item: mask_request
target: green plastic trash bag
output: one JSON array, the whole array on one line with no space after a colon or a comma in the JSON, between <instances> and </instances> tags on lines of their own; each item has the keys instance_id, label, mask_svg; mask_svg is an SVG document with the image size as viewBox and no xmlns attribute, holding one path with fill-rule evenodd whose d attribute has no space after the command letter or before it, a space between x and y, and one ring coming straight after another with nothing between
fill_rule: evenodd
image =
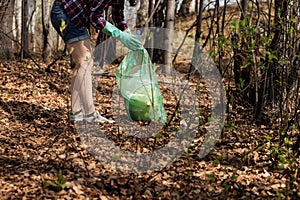
<instances>
[{"instance_id":1,"label":"green plastic trash bag","mask_svg":"<svg viewBox=\"0 0 300 200\"><path fill-rule=\"evenodd\" d=\"M162 97L158 84L155 73L152 67L152 63L146 49L140 49L138 50L130 51L124 58L120 64L116 71L116 77L119 88L124 99L126 111L131 120L136 121L148 121L155 120L153 121L164 123L166 119Z\"/></svg>"}]
</instances>

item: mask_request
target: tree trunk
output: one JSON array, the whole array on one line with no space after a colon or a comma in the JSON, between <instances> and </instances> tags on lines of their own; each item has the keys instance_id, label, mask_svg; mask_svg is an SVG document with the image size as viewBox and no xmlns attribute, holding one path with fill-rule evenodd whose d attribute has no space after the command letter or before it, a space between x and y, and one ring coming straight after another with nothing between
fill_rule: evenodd
<instances>
[{"instance_id":1,"label":"tree trunk","mask_svg":"<svg viewBox=\"0 0 300 200\"><path fill-rule=\"evenodd\" d=\"M29 0L28 3L28 22L27 20L28 28L28 36L29 40L28 49L33 52L36 52L37 45L36 44L37 40L35 39L37 38L36 31L37 21L36 23L37 15L37 5L36 0ZM48 16L48 11L47 14Z\"/></svg>"},{"instance_id":2,"label":"tree trunk","mask_svg":"<svg viewBox=\"0 0 300 200\"><path fill-rule=\"evenodd\" d=\"M197 63L197 59L202 50L202 48L199 43L200 41L201 32L202 24L202 20L204 4L204 0L200 0L199 5L199 10L197 18L197 23L195 39L193 54L193 58L190 66L189 73L189 77L192 71L193 72L195 70L195 66Z\"/></svg>"},{"instance_id":3,"label":"tree trunk","mask_svg":"<svg viewBox=\"0 0 300 200\"><path fill-rule=\"evenodd\" d=\"M18 1L15 1L14 9L14 13L13 20L14 20L13 27L13 35L16 42L15 43L15 51L19 51L21 42L21 38L22 16L22 12L20 12L22 8L22 1L16 0Z\"/></svg>"},{"instance_id":4,"label":"tree trunk","mask_svg":"<svg viewBox=\"0 0 300 200\"><path fill-rule=\"evenodd\" d=\"M43 46L42 55L44 62L47 62L49 59L51 55L51 53L49 41L49 30L50 22L49 15L50 9L49 11L50 4L49 6L49 1L45 0L42 0L42 18L43 36Z\"/></svg>"},{"instance_id":5,"label":"tree trunk","mask_svg":"<svg viewBox=\"0 0 300 200\"><path fill-rule=\"evenodd\" d=\"M0 11L1 14L0 19L1 26L0 31L0 58L9 59L13 59L14 55L13 54L13 34L11 30L13 29L13 19L14 5L14 1L3 1L5 2L1 2L1 6Z\"/></svg>"},{"instance_id":6,"label":"tree trunk","mask_svg":"<svg viewBox=\"0 0 300 200\"><path fill-rule=\"evenodd\" d=\"M149 0L148 18L147 20L148 22L147 26L149 27L153 27L154 23L153 16L151 16L151 15L154 10L155 4L154 5L154 0ZM149 46L152 47L154 41L152 37L146 37L145 44L145 46ZM154 49L152 48L147 48L148 53L152 60L153 62Z\"/></svg>"},{"instance_id":7,"label":"tree trunk","mask_svg":"<svg viewBox=\"0 0 300 200\"><path fill-rule=\"evenodd\" d=\"M166 32L165 43L164 61L165 69L165 73L170 75L171 73L172 53L172 42L174 29L175 13L175 0L168 0L166 8L167 8L166 22Z\"/></svg>"},{"instance_id":8,"label":"tree trunk","mask_svg":"<svg viewBox=\"0 0 300 200\"><path fill-rule=\"evenodd\" d=\"M28 12L28 0L23 0L22 3L22 16L21 33L21 46L20 59L21 61L28 56L29 49L28 46L28 23L27 25L29 13Z\"/></svg>"},{"instance_id":9,"label":"tree trunk","mask_svg":"<svg viewBox=\"0 0 300 200\"><path fill-rule=\"evenodd\" d=\"M148 51L153 61L157 63L163 64L164 62L164 52L163 47L164 49L164 43L161 38L164 37L165 37L165 35L161 35L161 30L157 29L158 30L154 35L153 37L150 37L150 39L146 41L148 46L150 45L151 47L155 46L157 48L153 49L154 48L148 49ZM166 14L166 1L168 0L155 0L155 5L152 11L150 12L152 13L154 9L156 9L153 16L153 27L165 27L166 17L165 12ZM156 36L157 38L157 39L155 38ZM152 24L151 20L150 21Z\"/></svg>"},{"instance_id":10,"label":"tree trunk","mask_svg":"<svg viewBox=\"0 0 300 200\"><path fill-rule=\"evenodd\" d=\"M240 19L242 20L246 18L245 17L247 16L247 10L248 0L241 0L241 11L242 11Z\"/></svg>"}]
</instances>

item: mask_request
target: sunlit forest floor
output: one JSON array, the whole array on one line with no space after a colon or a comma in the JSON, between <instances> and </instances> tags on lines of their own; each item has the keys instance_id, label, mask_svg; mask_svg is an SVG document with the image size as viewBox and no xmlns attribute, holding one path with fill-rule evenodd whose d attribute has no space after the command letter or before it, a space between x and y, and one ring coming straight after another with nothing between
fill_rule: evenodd
<instances>
[{"instance_id":1,"label":"sunlit forest floor","mask_svg":"<svg viewBox=\"0 0 300 200\"><path fill-rule=\"evenodd\" d=\"M0 69L1 77L0 81L1 93L0 110L1 114L0 139L1 146L0 163L0 188L1 198L10 199L50 199L54 198L61 199L165 199L225 199L229 198L260 199L284 197L292 193L299 196L299 177L298 170L290 170L292 164L299 168L299 159L291 163L285 163L282 169L277 166L281 163L274 161L272 153L268 152L270 146L275 145L270 141L266 142L266 137L273 137L277 135L272 123L259 126L253 124L249 107L238 106L228 114L223 135L210 153L201 160L192 154L198 152L192 148L190 154L185 154L166 167L161 171L137 175L128 173L116 172L108 166L95 159L85 148L73 125L68 121L69 101L69 62L60 61L54 65L50 73L45 73L46 65L40 63L39 67L29 60L24 62L2 62ZM97 104L97 109L103 114L108 115L109 105L109 89L114 82L113 77L104 77L102 81L101 100ZM59 176L65 179L59 183ZM294 182L289 181L295 176Z\"/></svg>"},{"instance_id":2,"label":"sunlit forest floor","mask_svg":"<svg viewBox=\"0 0 300 200\"><path fill-rule=\"evenodd\" d=\"M255 125L251 106L241 102L236 102L226 117L224 131L214 148L208 155L201 159L197 157L197 145L190 148L188 154L183 151L182 156L159 171L139 174L120 172L101 162L91 155L82 142L74 125L69 122L68 115L70 108L70 94L69 90L70 76L70 68L68 59L61 60L52 66L50 73L46 72L47 65L41 62L33 63L30 59L23 62L10 61L0 63L0 157L0 189L1 199L148 199L300 199L299 159L290 160L286 149L275 149L278 138L277 122L271 118L269 122L262 125ZM102 76L96 103L97 110L105 116L112 117L110 101L111 93L115 83L114 76ZM285 162L274 159L278 153L285 155ZM100 125L104 130L113 131L109 125ZM209 101L206 90L202 89L203 98ZM209 110L209 103L203 102L203 110ZM205 124L198 129L205 132ZM204 120L208 120L207 112ZM113 69L109 73L113 75Z\"/></svg>"}]
</instances>

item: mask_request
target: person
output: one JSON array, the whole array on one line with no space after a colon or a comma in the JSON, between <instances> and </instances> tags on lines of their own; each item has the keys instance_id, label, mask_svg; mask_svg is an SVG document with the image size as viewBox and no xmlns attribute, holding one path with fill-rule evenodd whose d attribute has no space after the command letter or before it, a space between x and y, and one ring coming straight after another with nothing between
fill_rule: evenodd
<instances>
[{"instance_id":1,"label":"person","mask_svg":"<svg viewBox=\"0 0 300 200\"><path fill-rule=\"evenodd\" d=\"M71 121L76 122L82 121L93 122L106 122L113 123L114 121L101 116L94 106L92 90L92 69L93 63L91 43L89 37L88 27L91 25L104 33L117 39L129 49L132 50L142 49L142 45L140 41L137 37L130 33L130 31L124 17L124 0L54 0L52 7L50 16L51 22L54 28L62 38L75 64L75 68L73 70L71 82ZM112 18L115 25L109 22L103 17L103 12L110 6L112 6Z\"/></svg>"}]
</instances>

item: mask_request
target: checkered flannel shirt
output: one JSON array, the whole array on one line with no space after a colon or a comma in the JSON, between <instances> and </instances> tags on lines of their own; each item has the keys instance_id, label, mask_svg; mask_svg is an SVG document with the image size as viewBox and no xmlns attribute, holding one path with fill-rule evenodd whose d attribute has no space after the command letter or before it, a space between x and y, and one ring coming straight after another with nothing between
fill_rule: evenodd
<instances>
[{"instance_id":1,"label":"checkered flannel shirt","mask_svg":"<svg viewBox=\"0 0 300 200\"><path fill-rule=\"evenodd\" d=\"M106 21L103 16L103 12L110 6L112 6L112 18L116 26L122 31L128 28L124 18L124 0L62 0L62 2L66 11L70 21L76 26L80 28L88 27L89 23L93 25L96 29L101 30L105 27Z\"/></svg>"}]
</instances>

